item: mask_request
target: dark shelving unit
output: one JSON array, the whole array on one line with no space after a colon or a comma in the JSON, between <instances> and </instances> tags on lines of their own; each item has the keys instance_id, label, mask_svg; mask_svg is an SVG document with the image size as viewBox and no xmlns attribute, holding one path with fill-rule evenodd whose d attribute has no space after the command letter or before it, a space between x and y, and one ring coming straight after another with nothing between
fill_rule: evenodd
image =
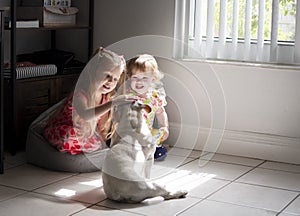
<instances>
[{"instance_id":1,"label":"dark shelving unit","mask_svg":"<svg viewBox=\"0 0 300 216\"><path fill-rule=\"evenodd\" d=\"M10 65L11 75L9 79L5 80L4 86L9 90L5 95L8 100L4 102L9 104L6 109L10 109L11 114L6 121L5 127L10 128L4 131L9 131L9 139L4 140L6 146L8 146L8 151L13 155L15 155L18 149L18 141L17 126L19 129L19 124L21 120L20 113L20 106L24 106L17 100L20 100L20 95L23 90L17 89L24 85L28 88L33 88L43 86L39 84L49 85L48 91L52 91L49 95L51 102L47 105L50 106L57 102L57 100L64 94L60 92L59 97L54 91L62 89L63 87L57 85L62 85L67 82L74 82L79 75L77 70L75 70L72 78L72 71L65 75L59 74L49 77L27 78L24 80L17 80L16 68L17 58L17 37L18 31L22 31L22 28L16 28L16 23L18 0L11 0L10 9L10 14L11 26L9 30L10 32ZM81 24L69 26L46 27L32 28L26 28L26 30L35 31L49 31L51 35L51 48L55 50L57 43L57 31L72 30L85 30L88 32L87 51L88 55L87 60L91 57L93 50L93 28L94 6L94 0L87 0L88 8L88 22L85 24ZM30 87L30 83L32 83L32 87ZM1 140L3 137L1 133ZM39 83L36 86L35 83ZM3 94L2 90L0 94ZM27 140L21 140L25 142Z\"/></svg>"},{"instance_id":2,"label":"dark shelving unit","mask_svg":"<svg viewBox=\"0 0 300 216\"><path fill-rule=\"evenodd\" d=\"M4 158L4 133L4 76L3 72L4 50L4 19L3 12L9 10L9 8L7 7L0 7L0 94L1 100L0 104L1 108L0 109L0 174L3 174L4 170L4 166L3 162Z\"/></svg>"}]
</instances>

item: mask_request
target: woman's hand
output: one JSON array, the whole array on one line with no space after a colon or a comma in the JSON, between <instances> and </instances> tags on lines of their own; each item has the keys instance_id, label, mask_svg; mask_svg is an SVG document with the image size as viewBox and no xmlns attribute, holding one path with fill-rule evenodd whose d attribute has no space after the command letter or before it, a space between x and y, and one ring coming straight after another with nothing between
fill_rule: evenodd
<instances>
[{"instance_id":1,"label":"woman's hand","mask_svg":"<svg viewBox=\"0 0 300 216\"><path fill-rule=\"evenodd\" d=\"M115 106L121 105L123 104L130 103L139 99L137 96L125 95L120 95L112 99L112 105Z\"/></svg>"}]
</instances>

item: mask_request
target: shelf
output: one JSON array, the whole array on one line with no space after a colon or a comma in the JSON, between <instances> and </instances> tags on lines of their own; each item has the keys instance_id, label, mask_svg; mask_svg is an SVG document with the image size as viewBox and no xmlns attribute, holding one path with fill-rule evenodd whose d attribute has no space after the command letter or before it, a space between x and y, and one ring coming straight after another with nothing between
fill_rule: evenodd
<instances>
[{"instance_id":1,"label":"shelf","mask_svg":"<svg viewBox=\"0 0 300 216\"><path fill-rule=\"evenodd\" d=\"M74 25L76 26L72 25L69 26L67 25L63 26L50 26L37 28L37 29L44 30L58 30L62 29L66 30L71 29L93 29L90 26L86 25Z\"/></svg>"},{"instance_id":2,"label":"shelf","mask_svg":"<svg viewBox=\"0 0 300 216\"><path fill-rule=\"evenodd\" d=\"M79 29L77 30L83 29L87 30L86 29L90 30L93 28L87 25L64 25L62 26L46 26L48 27L43 26L38 28L34 27L35 28L16 28L16 30L39 30L43 31L44 29L44 31L55 30L74 30ZM5 28L5 30L9 30L9 31L13 29L9 28Z\"/></svg>"},{"instance_id":3,"label":"shelf","mask_svg":"<svg viewBox=\"0 0 300 216\"><path fill-rule=\"evenodd\" d=\"M0 7L0 11L8 11L10 8L11 7Z\"/></svg>"},{"instance_id":4,"label":"shelf","mask_svg":"<svg viewBox=\"0 0 300 216\"><path fill-rule=\"evenodd\" d=\"M39 109L35 116L30 116L30 121L23 116L30 108L27 104L27 99L39 90L45 93L48 102L43 109L51 106L60 99L66 96L75 85L78 77L84 66L76 65L72 65L55 75L17 79L16 73L17 59L17 51L22 52L18 49L22 40L22 45L28 41L27 33L41 34L46 39L39 41L44 44L43 48L48 47L49 41L52 49L60 49L59 46L68 47L65 42L73 32L79 35L84 34L84 37L89 37L86 41L86 52L81 49L82 44L71 44L72 47L78 45L80 46L73 49L78 52L82 52L87 54L87 60L91 57L93 52L94 0L83 1L81 0L74 1L79 9L83 12L81 18L77 19L77 25L43 26L37 28L16 28L16 23L18 18L22 18L26 19L25 13L24 17L17 9L21 6L20 1L14 0L10 0L10 17L12 24L12 28L5 27L5 31L10 31L10 56L11 74L10 78L5 78L4 83L6 88L5 103L1 103L6 107L5 109L9 111L9 115L5 115L6 129L7 134L5 142L6 146L12 155L16 154L17 149L25 147L26 135L29 123L43 110ZM48 32L52 35L44 35L43 31ZM32 99L29 105L34 104ZM76 39L82 40L78 36ZM59 43L55 43L57 38ZM59 40L64 37L65 40ZM21 38L24 33L25 37ZM71 32L63 32L66 30ZM85 13L88 17L84 16Z\"/></svg>"}]
</instances>

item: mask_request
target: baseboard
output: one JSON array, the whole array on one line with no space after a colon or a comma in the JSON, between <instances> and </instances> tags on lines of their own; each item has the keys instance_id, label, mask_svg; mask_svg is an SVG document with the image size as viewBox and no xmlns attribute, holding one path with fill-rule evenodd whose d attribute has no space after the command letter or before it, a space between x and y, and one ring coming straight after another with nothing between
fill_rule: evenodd
<instances>
[{"instance_id":1,"label":"baseboard","mask_svg":"<svg viewBox=\"0 0 300 216\"><path fill-rule=\"evenodd\" d=\"M266 160L290 163L300 164L300 137L286 137L277 135L243 131L225 130L211 130L207 128L197 128L196 126L186 125L183 126L175 123L176 124L170 124L170 137L168 140L169 143L175 143L176 147L191 149L202 150L212 152L255 158ZM192 144L188 142L193 142Z\"/></svg>"}]
</instances>

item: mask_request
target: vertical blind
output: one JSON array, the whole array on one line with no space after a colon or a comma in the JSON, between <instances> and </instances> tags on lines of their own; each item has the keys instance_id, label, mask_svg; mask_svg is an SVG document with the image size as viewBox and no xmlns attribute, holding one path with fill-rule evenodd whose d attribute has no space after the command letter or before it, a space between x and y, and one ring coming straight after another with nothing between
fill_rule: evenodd
<instances>
[{"instance_id":1,"label":"vertical blind","mask_svg":"<svg viewBox=\"0 0 300 216\"><path fill-rule=\"evenodd\" d=\"M253 11L254 13L253 2L256 0L176 0L175 39L188 41L189 45L197 54L188 48L181 52L185 57L199 56L206 59L224 59L261 62L288 63L300 63L300 7L300 0L295 0L296 5L296 9L299 13L296 13L295 34L295 41L283 44L278 43L278 38L279 30L278 26L279 14L279 8L280 0L271 0L271 15L270 38L265 40L265 28L269 29L265 22L266 17L270 15L266 13L266 0L258 0L258 7L255 8L257 26L256 39L251 38L251 34L253 21ZM179 34L183 29L178 28L178 22L190 30L188 34L182 34L180 38ZM174 46L177 57L181 50ZM242 21L241 19L241 7L239 5L243 1ZM239 30L242 30L243 36L239 36ZM242 29L238 22L243 22ZM287 52L288 55L282 54L282 52ZM232 6L228 7L229 1ZM179 20L180 16L184 20ZM219 8L217 11L217 3ZM180 7L184 4L184 8Z\"/></svg>"}]
</instances>

